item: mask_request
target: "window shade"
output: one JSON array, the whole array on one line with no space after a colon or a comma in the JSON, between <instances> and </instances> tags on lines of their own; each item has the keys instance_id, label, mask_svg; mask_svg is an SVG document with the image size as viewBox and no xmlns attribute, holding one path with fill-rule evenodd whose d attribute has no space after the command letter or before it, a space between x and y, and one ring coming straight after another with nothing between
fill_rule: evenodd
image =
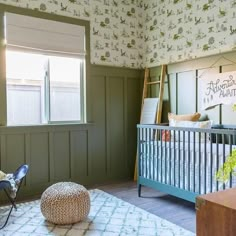
<instances>
[{"instance_id":1,"label":"window shade","mask_svg":"<svg viewBox=\"0 0 236 236\"><path fill-rule=\"evenodd\" d=\"M7 48L17 47L18 49L29 50L33 50L31 49L42 51L46 53L56 53L77 56L81 56L85 55L85 28L82 26L43 19L34 17L26 16L10 13L6 13L6 32Z\"/></svg>"}]
</instances>

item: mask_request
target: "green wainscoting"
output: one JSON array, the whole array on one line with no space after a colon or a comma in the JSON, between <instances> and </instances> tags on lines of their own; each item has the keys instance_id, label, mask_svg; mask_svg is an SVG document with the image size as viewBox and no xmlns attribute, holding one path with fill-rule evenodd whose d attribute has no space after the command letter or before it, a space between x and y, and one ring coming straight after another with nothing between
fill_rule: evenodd
<instances>
[{"instance_id":1,"label":"green wainscoting","mask_svg":"<svg viewBox=\"0 0 236 236\"><path fill-rule=\"evenodd\" d=\"M32 197L41 194L47 186L60 181L74 181L89 186L132 178L136 153L136 125L139 121L142 86L141 71L137 70L97 66L91 66L90 71L89 86L90 90L87 95L89 102L90 111L89 124L46 125L38 126L0 127L0 169L6 172L13 172L20 164L25 163L29 164L30 170L23 187L21 197Z\"/></svg>"},{"instance_id":2,"label":"green wainscoting","mask_svg":"<svg viewBox=\"0 0 236 236\"><path fill-rule=\"evenodd\" d=\"M92 118L91 122L95 124L93 131L93 136L94 140L93 151L97 157L92 160L92 165L95 170L93 175L96 180L105 179L101 173L107 173L110 179L115 179L120 178L123 176L132 176L134 169L134 163L136 152L136 124L139 123L141 95L142 93L142 86L141 71L137 70L126 69L94 66L91 72L91 80Z\"/></svg>"},{"instance_id":3,"label":"green wainscoting","mask_svg":"<svg viewBox=\"0 0 236 236\"><path fill-rule=\"evenodd\" d=\"M48 186L55 182L62 181L75 181L84 184L88 184L93 183L91 162L92 158L91 152L92 148L92 140L93 124L83 124L79 125L54 125L27 127L0 127L0 138L1 169L5 172L12 172L21 164L26 163L29 165L30 169L23 187L23 195L33 196L39 194ZM103 173L105 177L107 173Z\"/></svg>"}]
</instances>

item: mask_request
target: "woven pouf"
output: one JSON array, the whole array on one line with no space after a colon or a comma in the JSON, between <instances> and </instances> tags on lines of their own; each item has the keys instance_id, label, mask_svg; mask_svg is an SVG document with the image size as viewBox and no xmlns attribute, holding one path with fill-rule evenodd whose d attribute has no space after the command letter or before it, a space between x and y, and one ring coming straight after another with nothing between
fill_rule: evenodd
<instances>
[{"instance_id":1,"label":"woven pouf","mask_svg":"<svg viewBox=\"0 0 236 236\"><path fill-rule=\"evenodd\" d=\"M41 197L41 201L40 205L43 216L50 222L57 224L71 224L82 220L87 217L90 209L90 199L89 194L87 190L84 186L71 182L60 182L55 184L54 184L46 189L43 193Z\"/></svg>"}]
</instances>

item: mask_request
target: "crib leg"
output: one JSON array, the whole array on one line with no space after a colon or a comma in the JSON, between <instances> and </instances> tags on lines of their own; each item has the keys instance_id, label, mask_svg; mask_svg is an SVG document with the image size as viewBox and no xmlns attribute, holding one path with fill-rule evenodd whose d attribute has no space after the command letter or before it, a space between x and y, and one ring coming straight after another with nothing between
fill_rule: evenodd
<instances>
[{"instance_id":1,"label":"crib leg","mask_svg":"<svg viewBox=\"0 0 236 236\"><path fill-rule=\"evenodd\" d=\"M141 197L141 184L138 184L138 197Z\"/></svg>"}]
</instances>

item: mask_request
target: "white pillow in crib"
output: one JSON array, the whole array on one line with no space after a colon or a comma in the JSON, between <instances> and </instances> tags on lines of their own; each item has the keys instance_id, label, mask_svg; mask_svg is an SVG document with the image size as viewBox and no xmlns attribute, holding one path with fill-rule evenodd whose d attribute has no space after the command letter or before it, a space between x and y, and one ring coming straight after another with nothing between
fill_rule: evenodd
<instances>
[{"instance_id":1,"label":"white pillow in crib","mask_svg":"<svg viewBox=\"0 0 236 236\"><path fill-rule=\"evenodd\" d=\"M172 127L181 127L186 128L184 127L191 128L210 129L213 123L213 121L211 120L198 122L188 121L180 121L172 119L171 119L169 123L169 126ZM199 133L200 135L200 142L204 142L205 141L205 137L204 133L202 133L196 132L195 137L195 142L199 142ZM175 132L175 141L179 141L182 142L183 140L183 134L184 128L183 131L181 129L180 134L180 140L179 138L178 131ZM194 136L193 132L190 132L190 142L193 142L194 140ZM188 132L185 132L185 142L188 142ZM171 131L171 140L174 141L174 131ZM208 136L207 134L206 141L209 141Z\"/></svg>"}]
</instances>

